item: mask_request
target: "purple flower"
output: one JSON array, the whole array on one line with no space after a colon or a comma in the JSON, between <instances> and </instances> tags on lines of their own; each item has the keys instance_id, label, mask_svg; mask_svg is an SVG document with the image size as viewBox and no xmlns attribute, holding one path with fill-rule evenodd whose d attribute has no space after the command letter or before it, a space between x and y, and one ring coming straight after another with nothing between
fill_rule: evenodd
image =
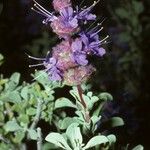
<instances>
[{"instance_id":1,"label":"purple flower","mask_svg":"<svg viewBox=\"0 0 150 150\"><path fill-rule=\"evenodd\" d=\"M81 20L86 20L84 21L89 20L95 20L96 19L96 15L92 14L91 12L92 10L95 6L100 0L96 1L98 2L94 1L94 2L91 6L86 8L82 8L80 11L78 6L76 6L76 12L77 18Z\"/></svg>"},{"instance_id":2,"label":"purple flower","mask_svg":"<svg viewBox=\"0 0 150 150\"><path fill-rule=\"evenodd\" d=\"M76 28L78 27L78 21L76 16L74 16L73 8L72 7L68 7L63 9L60 11L60 13L62 20L66 26L70 26Z\"/></svg>"},{"instance_id":3,"label":"purple flower","mask_svg":"<svg viewBox=\"0 0 150 150\"><path fill-rule=\"evenodd\" d=\"M101 47L102 44L106 43L106 39L110 36L106 36L103 40L99 40L99 36L98 33L104 28L102 27L99 29L100 24L98 24L98 25L89 31L87 32L81 32L80 35L81 40L84 44L84 51L87 53L91 54L91 53L98 56L102 56L106 53L104 48Z\"/></svg>"},{"instance_id":4,"label":"purple flower","mask_svg":"<svg viewBox=\"0 0 150 150\"><path fill-rule=\"evenodd\" d=\"M72 45L71 48L72 46L73 55L75 62L80 65L84 66L88 64L87 56L85 52L84 53L83 48L82 41L81 40L77 38L73 43L72 41Z\"/></svg>"},{"instance_id":5,"label":"purple flower","mask_svg":"<svg viewBox=\"0 0 150 150\"><path fill-rule=\"evenodd\" d=\"M66 39L71 36L71 35L79 30L78 25L78 21L76 17L76 15L75 17L73 11L72 7L68 7L63 9L60 11L60 16L51 23L51 26L54 32L61 37L65 38Z\"/></svg>"},{"instance_id":6,"label":"purple flower","mask_svg":"<svg viewBox=\"0 0 150 150\"><path fill-rule=\"evenodd\" d=\"M56 19L58 18L54 15L55 14L48 11L44 8L37 2L35 1L37 0L33 0L34 4L34 7L31 8L32 10L41 15L47 18L43 20L43 23L46 24L55 20Z\"/></svg>"},{"instance_id":7,"label":"purple flower","mask_svg":"<svg viewBox=\"0 0 150 150\"><path fill-rule=\"evenodd\" d=\"M44 65L46 69L44 70L46 71L48 75L50 80L57 81L61 81L62 79L62 75L61 71L57 68L57 62L55 58L51 57L52 58L46 57L48 58L44 61Z\"/></svg>"}]
</instances>

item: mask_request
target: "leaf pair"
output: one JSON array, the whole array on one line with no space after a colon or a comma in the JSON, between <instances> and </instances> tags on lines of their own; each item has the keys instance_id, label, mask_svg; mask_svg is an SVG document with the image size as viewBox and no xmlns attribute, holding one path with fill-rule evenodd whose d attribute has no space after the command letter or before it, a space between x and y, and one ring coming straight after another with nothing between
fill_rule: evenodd
<instances>
[{"instance_id":1,"label":"leaf pair","mask_svg":"<svg viewBox=\"0 0 150 150\"><path fill-rule=\"evenodd\" d=\"M67 129L65 134L64 135L54 132L51 133L47 135L46 140L47 141L57 146L63 148L61 149L70 150L85 150L94 147L98 145L105 144L109 143L110 144L114 143L116 140L115 136L113 135L106 136L100 135L95 136L88 141L86 145L83 143L83 139L79 126L80 125L76 123L72 123Z\"/></svg>"}]
</instances>

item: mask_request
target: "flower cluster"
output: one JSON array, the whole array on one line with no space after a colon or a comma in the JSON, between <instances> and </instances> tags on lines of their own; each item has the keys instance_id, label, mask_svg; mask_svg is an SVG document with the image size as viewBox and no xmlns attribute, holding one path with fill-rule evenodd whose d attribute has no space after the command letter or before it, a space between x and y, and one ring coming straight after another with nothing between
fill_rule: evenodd
<instances>
[{"instance_id":1,"label":"flower cluster","mask_svg":"<svg viewBox=\"0 0 150 150\"><path fill-rule=\"evenodd\" d=\"M91 12L94 7L100 0L94 2L91 6L87 7L79 8L77 5L74 10L72 6L71 0L53 0L53 5L55 12L49 12L44 8L37 2L34 0L34 6L32 9L46 18L43 21L44 24L48 25L52 28L53 32L57 34L61 41L59 44L52 48L52 51L48 53L46 58L40 59L42 58L37 58L30 56L29 57L37 60L41 60L43 64L32 65L30 66L44 65L46 71L49 76L50 80L59 81L64 81L65 84L70 85L78 85L87 80L96 69L91 65L88 59L88 55L96 55L102 57L106 53L104 48L102 48L102 44L106 43L108 36L100 41L99 34L103 28L100 23L91 29L83 30L83 26L88 23L96 20L96 15Z\"/></svg>"}]
</instances>

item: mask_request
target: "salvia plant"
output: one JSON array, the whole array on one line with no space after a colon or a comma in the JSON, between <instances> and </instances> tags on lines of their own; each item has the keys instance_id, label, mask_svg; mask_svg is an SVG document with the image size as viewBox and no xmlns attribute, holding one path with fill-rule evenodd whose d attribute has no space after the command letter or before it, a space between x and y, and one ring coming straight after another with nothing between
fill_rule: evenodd
<instances>
[{"instance_id":1,"label":"salvia plant","mask_svg":"<svg viewBox=\"0 0 150 150\"><path fill-rule=\"evenodd\" d=\"M28 55L31 59L40 62L29 67L43 66L44 70L37 71L32 75L34 79L32 83L25 83L27 82L20 83L20 73L14 73L10 78L6 79L1 74L0 79L0 150L24 150L29 149L29 141L35 140L37 144L36 148L32 148L30 149L45 150L55 149L74 150L84 150L89 149L102 150L115 149L116 136L112 134L107 134L107 132L99 133L99 129L103 124L107 127L106 130L110 130L108 128L125 125L123 121L120 117L114 117L110 118L104 122L101 121L102 115L102 109L106 101L112 101L113 97L109 93L105 92L95 93L91 91L91 85L87 83L96 69L89 59L94 56L101 57L107 52L102 46L107 43L108 35L102 39L98 36L102 29L103 31L102 23L103 21L92 27L91 25L96 19L96 15L92 13L92 10L99 1L95 1L91 6L87 7L72 6L72 2L69 0L53 0L54 11L50 12L44 8L37 2L33 0L34 4L33 10L41 15L45 17L43 23L50 27L56 35L60 38L60 42L49 51L48 52L45 58L38 58ZM64 88L65 85L70 86L69 92L64 96L60 96L56 94L56 90L60 88ZM44 128L39 124L41 123L49 124L48 125L53 128L45 132ZM140 144L132 150L142 150L143 148ZM0 65L3 61L3 56L0 54ZM128 150L128 146L124 149Z\"/></svg>"}]
</instances>

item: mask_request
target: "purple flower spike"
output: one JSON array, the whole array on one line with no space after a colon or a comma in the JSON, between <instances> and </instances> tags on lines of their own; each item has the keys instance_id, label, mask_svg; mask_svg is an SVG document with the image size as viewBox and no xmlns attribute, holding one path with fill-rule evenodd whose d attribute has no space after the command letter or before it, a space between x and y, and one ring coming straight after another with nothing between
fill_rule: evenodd
<instances>
[{"instance_id":1,"label":"purple flower spike","mask_svg":"<svg viewBox=\"0 0 150 150\"><path fill-rule=\"evenodd\" d=\"M48 24L52 28L53 32L57 34L62 40L61 42L52 48L51 55L49 52L45 58L37 58L27 55L31 58L35 60L41 61L41 63L35 64L28 66L31 67L43 66L45 67L44 71L48 74L50 80L57 81L63 81L67 85L73 86L74 85L79 85L88 80L92 74L92 73L96 71L95 67L92 66L88 60L88 55L96 55L102 57L106 52L104 48L102 48L102 44L108 43L105 40L109 37L107 36L100 41L99 34L103 28L101 25L104 20L99 24L95 27L91 29L91 25L87 30L82 30L83 26L90 21L96 20L96 15L92 14L92 10L95 6L100 0L95 1L91 6L87 7L79 8L77 5L75 10L73 10L71 0L51 0L55 11L51 13L44 8L35 0L33 0L34 4L33 10L38 13L45 17L44 24Z\"/></svg>"}]
</instances>

